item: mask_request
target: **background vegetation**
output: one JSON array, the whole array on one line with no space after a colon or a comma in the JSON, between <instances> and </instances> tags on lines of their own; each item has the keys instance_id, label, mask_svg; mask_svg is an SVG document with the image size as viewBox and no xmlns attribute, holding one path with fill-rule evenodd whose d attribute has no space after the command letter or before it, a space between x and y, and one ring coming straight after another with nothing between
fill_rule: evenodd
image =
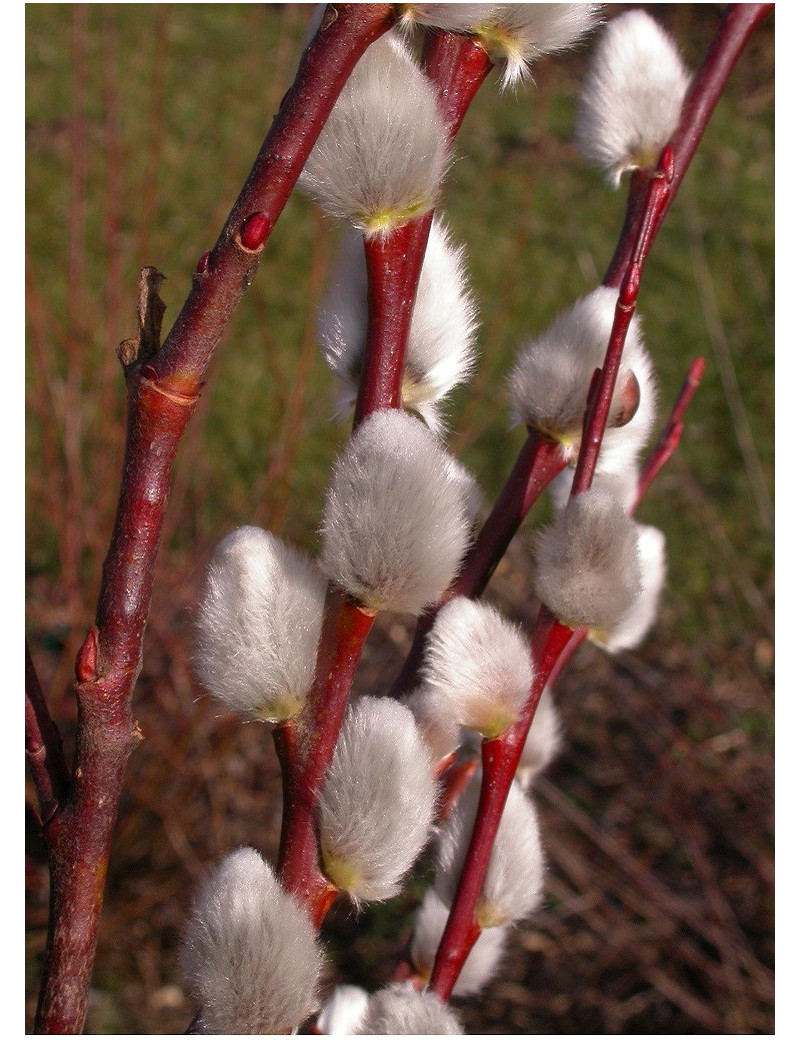
<instances>
[{"instance_id":1,"label":"background vegetation","mask_svg":"<svg viewBox=\"0 0 800 1040\"><path fill-rule=\"evenodd\" d=\"M708 371L689 416L683 447L644 502L640 515L668 533L670 579L659 626L641 650L611 659L586 646L560 681L557 697L564 721L564 752L537 791L550 863L547 906L515 936L502 979L464 1012L471 1032L772 1032L773 903L774 21L769 17L740 61L648 264L639 303L667 411L692 357L704 354ZM183 303L198 256L212 245L296 67L310 9L307 5L34 5L26 6L27 536L27 632L34 658L69 749L75 713L70 684L75 653L92 617L115 506L124 422L124 392L114 346L134 332L138 267L152 263L165 273L166 328ZM206 700L191 676L190 617L199 577L214 543L237 524L258 523L313 551L328 467L348 428L332 418L333 386L315 347L314 318L337 236L306 199L295 195L276 228L259 272L219 352L178 460L135 707L146 740L131 760L110 873L88 1032L181 1032L191 1016L176 966L177 939L192 885L212 860L241 842L275 850L280 810L277 765L264 727L242 726ZM571 139L576 97L586 52L537 65L534 87L500 97L492 82L482 89L462 128L441 209L465 246L482 320L480 367L452 407L450 441L492 500L520 446L522 433L510 430L503 385L518 346L603 277L625 205L578 157ZM327 930L333 976L378 986L390 970L419 888L359 918L338 907ZM48 875L32 821L26 865L29 1023L45 937ZM534 617L527 527L490 585L490 594L523 623ZM392 677L409 639L407 619L392 617L379 625L358 675L359 688L380 692ZM651 5L677 36L691 68L700 61L720 14L717 5Z\"/></svg>"}]
</instances>

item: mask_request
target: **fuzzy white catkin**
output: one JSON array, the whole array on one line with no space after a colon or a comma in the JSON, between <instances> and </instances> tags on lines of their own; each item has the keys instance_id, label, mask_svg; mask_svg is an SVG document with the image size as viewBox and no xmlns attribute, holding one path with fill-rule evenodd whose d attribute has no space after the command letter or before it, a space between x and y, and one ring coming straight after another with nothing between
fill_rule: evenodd
<instances>
[{"instance_id":1,"label":"fuzzy white catkin","mask_svg":"<svg viewBox=\"0 0 800 1040\"><path fill-rule=\"evenodd\" d=\"M653 166L677 127L690 78L672 38L643 10L631 10L620 15L607 25L594 54L580 97L576 130L578 145L585 157L603 169L614 186L618 186L622 175L628 169Z\"/></svg>"},{"instance_id":2,"label":"fuzzy white catkin","mask_svg":"<svg viewBox=\"0 0 800 1040\"><path fill-rule=\"evenodd\" d=\"M404 406L415 409L435 432L441 433L441 421L438 404L453 388L469 379L475 366L475 340L478 326L476 305L467 283L463 249L455 246L448 231L441 221L433 220L412 315L401 392ZM356 397L366 340L368 315L366 265L361 234L347 233L344 238L335 266L332 287L318 314L318 338L324 359L343 384L339 405L340 412L352 406Z\"/></svg>"},{"instance_id":3,"label":"fuzzy white catkin","mask_svg":"<svg viewBox=\"0 0 800 1040\"><path fill-rule=\"evenodd\" d=\"M361 988L350 985L340 985L335 987L325 1003L317 1019L317 1031L324 1035L354 1035L364 1017L369 1000L369 994Z\"/></svg>"},{"instance_id":4,"label":"fuzzy white catkin","mask_svg":"<svg viewBox=\"0 0 800 1040\"><path fill-rule=\"evenodd\" d=\"M603 488L592 488L573 497L548 526L539 532L535 543L536 569L535 587L538 596L561 622L573 628L584 627L604 633L618 624L634 602L640 590L640 575L637 554L636 526L615 497Z\"/></svg>"},{"instance_id":5,"label":"fuzzy white catkin","mask_svg":"<svg viewBox=\"0 0 800 1040\"><path fill-rule=\"evenodd\" d=\"M441 609L427 638L422 667L422 681L443 701L447 701L460 724L490 737L497 737L514 722L528 697L535 674L528 642L517 627L507 620L492 606L460 596L453 599Z\"/></svg>"},{"instance_id":6,"label":"fuzzy white catkin","mask_svg":"<svg viewBox=\"0 0 800 1040\"><path fill-rule=\"evenodd\" d=\"M466 32L474 26L490 19L500 5L496 4L456 3L407 3L398 5L400 12L399 26L405 29L417 24L431 27L450 32Z\"/></svg>"},{"instance_id":7,"label":"fuzzy white catkin","mask_svg":"<svg viewBox=\"0 0 800 1040\"><path fill-rule=\"evenodd\" d=\"M509 380L513 419L560 442L567 462L575 462L580 446L587 397L594 371L604 364L618 297L618 290L601 285L557 317L543 335L527 344L520 352ZM623 353L597 467L599 472L611 472L630 467L647 441L655 418L656 397L652 363L643 344L640 317L635 313L628 329ZM632 373L639 386L639 404L633 417L622 427L612 425L622 409L622 397L628 373Z\"/></svg>"},{"instance_id":8,"label":"fuzzy white catkin","mask_svg":"<svg viewBox=\"0 0 800 1040\"><path fill-rule=\"evenodd\" d=\"M410 710L392 699L364 697L348 709L324 783L319 806L319 826L322 863L327 877L357 900L387 899L399 891L401 879L412 866L428 838L436 800L436 784L431 772L428 755Z\"/></svg>"},{"instance_id":9,"label":"fuzzy white catkin","mask_svg":"<svg viewBox=\"0 0 800 1040\"><path fill-rule=\"evenodd\" d=\"M462 1035L463 1031L457 1017L434 993L414 990L413 985L400 983L392 985L373 994L370 999L365 1016L361 1023L356 1035Z\"/></svg>"},{"instance_id":10,"label":"fuzzy white catkin","mask_svg":"<svg viewBox=\"0 0 800 1040\"><path fill-rule=\"evenodd\" d=\"M540 3L523 3L518 4L497 4L490 15L471 28L487 49L492 60L499 63L502 69L502 88L516 87L531 75L529 66L544 55L570 48L596 25L600 4Z\"/></svg>"},{"instance_id":11,"label":"fuzzy white catkin","mask_svg":"<svg viewBox=\"0 0 800 1040\"><path fill-rule=\"evenodd\" d=\"M476 919L483 929L521 920L534 911L541 901L545 869L545 863L535 807L517 782L511 785L476 908ZM479 801L481 777L476 775L440 832L437 854L437 866L434 885L437 895L448 906L452 905L468 849Z\"/></svg>"},{"instance_id":12,"label":"fuzzy white catkin","mask_svg":"<svg viewBox=\"0 0 800 1040\"><path fill-rule=\"evenodd\" d=\"M312 684L325 595L325 581L308 559L259 527L247 526L234 531L219 543L209 563L196 614L196 649L194 663L199 678L208 691L234 711L274 722L290 718L301 708Z\"/></svg>"},{"instance_id":13,"label":"fuzzy white catkin","mask_svg":"<svg viewBox=\"0 0 800 1040\"><path fill-rule=\"evenodd\" d=\"M253 848L242 848L224 858L198 888L187 923L181 957L184 974L200 1007L200 1032L226 1034L287 1033L297 1028L318 1006L317 987L323 959L311 922L301 907L281 887L269 866Z\"/></svg>"},{"instance_id":14,"label":"fuzzy white catkin","mask_svg":"<svg viewBox=\"0 0 800 1040\"><path fill-rule=\"evenodd\" d=\"M612 653L633 649L641 643L651 628L657 616L660 599L666 577L666 541L663 532L652 526L636 524L637 550L641 587L631 607L605 637L594 639Z\"/></svg>"},{"instance_id":15,"label":"fuzzy white catkin","mask_svg":"<svg viewBox=\"0 0 800 1040\"><path fill-rule=\"evenodd\" d=\"M367 609L385 609L418 614L426 604L438 598L454 577L467 546L469 534L463 475L452 467L451 458L423 423L399 410L389 409L370 414L357 428L334 465L323 514L320 565L324 573Z\"/></svg>"},{"instance_id":16,"label":"fuzzy white catkin","mask_svg":"<svg viewBox=\"0 0 800 1040\"><path fill-rule=\"evenodd\" d=\"M435 203L448 160L448 139L437 105L436 92L399 37L387 35L374 42L362 56L345 85L307 161L297 185L314 199L329 216L349 222L369 236L383 233L429 211Z\"/></svg>"},{"instance_id":17,"label":"fuzzy white catkin","mask_svg":"<svg viewBox=\"0 0 800 1040\"><path fill-rule=\"evenodd\" d=\"M451 994L456 997L472 996L480 992L497 972L505 949L508 929L498 926L481 931L464 964ZM450 911L431 888L426 894L416 916L409 952L411 960L418 974L427 981L432 972L438 948Z\"/></svg>"}]
</instances>

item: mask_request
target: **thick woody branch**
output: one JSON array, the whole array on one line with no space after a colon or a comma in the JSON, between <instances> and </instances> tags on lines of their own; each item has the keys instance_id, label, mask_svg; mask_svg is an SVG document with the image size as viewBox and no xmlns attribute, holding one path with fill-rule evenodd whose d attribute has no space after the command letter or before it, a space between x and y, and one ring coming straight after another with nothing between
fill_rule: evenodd
<instances>
[{"instance_id":1,"label":"thick woody branch","mask_svg":"<svg viewBox=\"0 0 800 1040\"><path fill-rule=\"evenodd\" d=\"M332 4L327 7L320 29L303 54L294 84L287 94L239 196L212 251L202 261L191 292L154 364L158 380L169 390L191 394L196 393L209 362L231 316L253 278L264 247L347 78L368 45L385 32L395 20L392 4Z\"/></svg>"},{"instance_id":2,"label":"thick woody branch","mask_svg":"<svg viewBox=\"0 0 800 1040\"><path fill-rule=\"evenodd\" d=\"M174 459L210 359L254 274L264 246L345 80L367 46L390 26L394 17L391 5L366 4L329 6L319 32L306 50L295 81L259 153L249 177L212 252L201 260L187 301L162 348L127 357L128 421L121 489L112 540L104 566L96 625L88 634L76 662L79 725L72 786L68 803L55 815L46 833L52 875L50 925L36 1032L80 1032L83 1027L107 862L126 761L139 736L131 712L131 693L141 665L142 643L152 589L153 575Z\"/></svg>"}]
</instances>

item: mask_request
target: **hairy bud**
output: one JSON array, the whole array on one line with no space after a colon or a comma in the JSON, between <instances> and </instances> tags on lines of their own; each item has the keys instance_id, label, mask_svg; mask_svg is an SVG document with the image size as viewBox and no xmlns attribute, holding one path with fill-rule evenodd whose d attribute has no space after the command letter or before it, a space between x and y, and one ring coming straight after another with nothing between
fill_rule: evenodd
<instances>
[{"instance_id":1,"label":"hairy bud","mask_svg":"<svg viewBox=\"0 0 800 1040\"><path fill-rule=\"evenodd\" d=\"M596 50L581 94L576 132L579 148L588 159L606 171L609 180L616 188L625 170L652 167L677 127L690 78L673 40L648 14L640 10L631 10L620 15L608 24Z\"/></svg>"},{"instance_id":2,"label":"hairy bud","mask_svg":"<svg viewBox=\"0 0 800 1040\"><path fill-rule=\"evenodd\" d=\"M456 997L472 996L480 992L496 973L499 968L508 936L506 928L498 927L481 931L464 964L451 993ZM418 974L426 981L431 975L439 945L450 911L431 888L427 893L416 915L414 929L410 945L410 957Z\"/></svg>"},{"instance_id":3,"label":"hairy bud","mask_svg":"<svg viewBox=\"0 0 800 1040\"><path fill-rule=\"evenodd\" d=\"M367 236L384 234L431 209L436 200L448 160L447 134L438 111L436 92L399 38L388 34L372 44L362 56L344 87L306 163L297 185L331 216L351 223Z\"/></svg>"},{"instance_id":4,"label":"hairy bud","mask_svg":"<svg viewBox=\"0 0 800 1040\"><path fill-rule=\"evenodd\" d=\"M666 542L664 534L655 527L637 524L635 528L638 564L641 587L633 602L621 619L603 638L602 632L593 638L611 653L634 648L642 642L655 621L666 576Z\"/></svg>"},{"instance_id":5,"label":"hairy bud","mask_svg":"<svg viewBox=\"0 0 800 1040\"><path fill-rule=\"evenodd\" d=\"M354 1035L364 1017L369 1000L369 994L359 987L350 985L340 985L335 987L325 1003L317 1019L317 1032L324 1035Z\"/></svg>"},{"instance_id":6,"label":"hairy bud","mask_svg":"<svg viewBox=\"0 0 800 1040\"><path fill-rule=\"evenodd\" d=\"M565 458L574 464L579 451L588 393L595 370L603 366L613 323L618 295L618 290L602 286L579 300L569 311L561 313L542 336L526 345L520 353L508 382L514 419L561 443ZM634 314L628 330L598 464L598 472L616 471L631 465L646 442L653 425L656 403L652 364L643 344L639 316ZM627 407L624 398L630 374L635 378L638 390L638 404L634 413L623 426L615 425Z\"/></svg>"},{"instance_id":7,"label":"hairy bud","mask_svg":"<svg viewBox=\"0 0 800 1040\"><path fill-rule=\"evenodd\" d=\"M268 865L253 848L242 848L226 856L198 888L187 925L181 957L184 973L200 1008L200 1032L228 1034L285 1033L296 1029L317 1006L317 985L323 959L310 921L299 905L281 887Z\"/></svg>"},{"instance_id":8,"label":"hairy bud","mask_svg":"<svg viewBox=\"0 0 800 1040\"><path fill-rule=\"evenodd\" d=\"M433 220L412 315L401 389L403 406L416 410L433 430L439 434L441 426L438 404L456 386L468 380L475 365L475 339L478 325L476 305L467 285L463 250L454 246L447 230L439 220ZM318 315L318 336L325 360L343 383L340 410L352 406L356 397L366 341L368 313L366 264L361 236L352 233L345 236L335 268L332 288Z\"/></svg>"},{"instance_id":9,"label":"hairy bud","mask_svg":"<svg viewBox=\"0 0 800 1040\"><path fill-rule=\"evenodd\" d=\"M205 688L234 711L273 722L287 720L299 711L312 684L325 596L325 581L305 556L286 546L266 530L250 526L233 531L218 545L209 564L197 612L195 668Z\"/></svg>"},{"instance_id":10,"label":"hairy bud","mask_svg":"<svg viewBox=\"0 0 800 1040\"><path fill-rule=\"evenodd\" d=\"M586 627L604 633L618 625L639 594L640 584L635 525L615 497L602 488L593 488L571 498L549 526L538 533L535 548L537 566L536 583L537 595L562 623L572 628Z\"/></svg>"},{"instance_id":11,"label":"hairy bud","mask_svg":"<svg viewBox=\"0 0 800 1040\"><path fill-rule=\"evenodd\" d=\"M372 413L354 433L335 464L323 514L321 566L325 574L367 609L386 609L418 613L441 594L454 577L467 546L470 525L462 470L453 468L452 461L431 432L421 422L395 409Z\"/></svg>"},{"instance_id":12,"label":"hairy bud","mask_svg":"<svg viewBox=\"0 0 800 1040\"><path fill-rule=\"evenodd\" d=\"M410 984L395 984L373 994L356 1035L461 1035L463 1031L457 1018L434 993L416 991Z\"/></svg>"},{"instance_id":13,"label":"hairy bud","mask_svg":"<svg viewBox=\"0 0 800 1040\"><path fill-rule=\"evenodd\" d=\"M494 927L526 918L540 903L543 885L545 865L536 813L533 805L517 782L511 785L476 908L476 918L481 928ZM439 839L435 885L436 893L447 906L452 904L468 850L479 801L481 781L480 775L476 775L442 828Z\"/></svg>"},{"instance_id":14,"label":"hairy bud","mask_svg":"<svg viewBox=\"0 0 800 1040\"><path fill-rule=\"evenodd\" d=\"M449 706L460 724L490 737L498 736L515 721L530 692L534 674L529 645L517 627L505 619L490 605L457 596L440 610L427 640L422 671L423 682Z\"/></svg>"},{"instance_id":15,"label":"hairy bud","mask_svg":"<svg viewBox=\"0 0 800 1040\"><path fill-rule=\"evenodd\" d=\"M320 845L323 868L332 882L356 899L385 899L399 892L400 880L412 865L427 840L436 800L436 785L431 772L428 755L410 710L393 700L364 697L348 710L324 783L319 808Z\"/></svg>"}]
</instances>

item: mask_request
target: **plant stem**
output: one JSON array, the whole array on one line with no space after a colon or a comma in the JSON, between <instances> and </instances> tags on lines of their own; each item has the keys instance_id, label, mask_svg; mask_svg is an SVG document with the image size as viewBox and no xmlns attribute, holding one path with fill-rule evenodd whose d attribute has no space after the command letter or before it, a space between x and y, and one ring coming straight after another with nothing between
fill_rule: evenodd
<instances>
[{"instance_id":1,"label":"plant stem","mask_svg":"<svg viewBox=\"0 0 800 1040\"><path fill-rule=\"evenodd\" d=\"M683 417L700 383L705 365L703 358L697 358L691 364L683 383L682 387L658 442L650 454L641 471L636 499L633 508L636 508L658 474L677 448L683 434Z\"/></svg>"},{"instance_id":2,"label":"plant stem","mask_svg":"<svg viewBox=\"0 0 800 1040\"><path fill-rule=\"evenodd\" d=\"M354 429L372 412L380 409L402 407L402 385L405 355L421 269L423 264L433 213L400 226L384 236L376 236L364 240L368 290L368 321L365 352L354 418Z\"/></svg>"},{"instance_id":3,"label":"plant stem","mask_svg":"<svg viewBox=\"0 0 800 1040\"><path fill-rule=\"evenodd\" d=\"M732 68L753 28L769 10L768 5L732 5L727 11L717 35L687 97L680 126L671 145L667 145L650 180L643 205L640 200L641 182L635 185L636 198L629 205L623 237L630 244L630 254L624 263L614 254L622 273L619 298L604 367L591 392L572 492L578 493L591 485L625 338L638 294L642 265ZM483 774L476 820L463 872L440 944L431 980L431 988L442 1000L448 1000L458 975L479 933L475 909L510 786L540 697L550 675L561 670L567 658L563 652L574 653L586 634L581 630L575 632L559 624L543 604L534 630L532 648L538 672L528 701L518 721L505 734L483 744ZM673 450L680 435L682 414L693 393L703 364L698 361L692 366L665 433L652 459L652 477Z\"/></svg>"},{"instance_id":4,"label":"plant stem","mask_svg":"<svg viewBox=\"0 0 800 1040\"><path fill-rule=\"evenodd\" d=\"M319 870L316 810L319 794L344 715L354 671L373 618L340 597L336 607L333 593L329 594L328 627L323 629L317 665L317 681L298 725L300 740L290 739L287 731L276 731L276 743L282 763L284 782L284 810L278 868L285 887L305 902L318 925L329 906L328 884ZM354 430L375 410L402 407L402 386L405 356L418 284L433 216L433 211L384 235L364 239L368 292L368 324L365 350L354 416ZM426 70L438 88L448 134L452 140L478 87L492 66L484 49L466 38L435 34L426 47Z\"/></svg>"},{"instance_id":5,"label":"plant stem","mask_svg":"<svg viewBox=\"0 0 800 1040\"><path fill-rule=\"evenodd\" d=\"M59 732L49 713L26 640L25 647L26 727L26 753L38 800L38 821L44 829L64 802L69 789L69 772Z\"/></svg>"},{"instance_id":6,"label":"plant stem","mask_svg":"<svg viewBox=\"0 0 800 1040\"><path fill-rule=\"evenodd\" d=\"M402 385L405 356L416 294L433 216L433 211L386 234L364 240L367 269L369 314L365 353L354 417L354 429L374 410L402 407ZM493 65L484 48L469 37L435 31L427 36L423 56L423 68L438 90L440 110L448 137L452 141L475 94Z\"/></svg>"},{"instance_id":7,"label":"plant stem","mask_svg":"<svg viewBox=\"0 0 800 1040\"><path fill-rule=\"evenodd\" d=\"M175 453L196 402L204 373L231 316L253 276L265 244L345 80L367 46L390 26L395 15L390 4L332 5L302 59L296 79L261 148L250 175L207 262L197 274L189 296L165 344L154 353L143 351L127 364L128 419L121 488L113 535L104 566L95 627L89 632L77 659L78 733L70 793L45 830L51 873L50 921L35 1031L80 1033L83 1028L108 856L127 758L140 737L131 712L131 693L141 666L142 642L152 590L153 575ZM237 238L241 227L254 212L267 214L257 251L244 249Z\"/></svg>"},{"instance_id":8,"label":"plant stem","mask_svg":"<svg viewBox=\"0 0 800 1040\"><path fill-rule=\"evenodd\" d=\"M326 10L321 27L302 56L294 84L287 93L245 183L210 254L204 270L195 277L193 288L154 364L158 378L167 389L184 393L195 393L231 315L252 280L263 248L349 75L368 45L389 29L395 18L392 4L330 4ZM239 242L240 231L247 220L257 213L264 216L261 242L256 248L244 249Z\"/></svg>"},{"instance_id":9,"label":"plant stem","mask_svg":"<svg viewBox=\"0 0 800 1040\"><path fill-rule=\"evenodd\" d=\"M539 699L551 672L572 635L572 630L558 623L544 605L540 610L533 636L533 655L538 668L529 697L516 723L500 737L484 741L482 747L483 776L475 823L467 855L448 921L441 939L429 986L443 1001L447 1001L465 961L481 930L474 914L507 797Z\"/></svg>"},{"instance_id":10,"label":"plant stem","mask_svg":"<svg viewBox=\"0 0 800 1040\"><path fill-rule=\"evenodd\" d=\"M451 141L456 136L465 115L478 90L493 67L493 63L483 45L472 36L433 30L426 35L422 58L422 67L437 88L439 95L439 107Z\"/></svg>"},{"instance_id":11,"label":"plant stem","mask_svg":"<svg viewBox=\"0 0 800 1040\"><path fill-rule=\"evenodd\" d=\"M633 251L621 284L605 359L600 377L591 391L571 494L577 494L588 489L592 481L606 427L627 333L634 312L639 291L642 267L652 244L659 219L668 203L673 173L673 151L671 145L666 146L655 170L651 173L645 204L640 215Z\"/></svg>"},{"instance_id":12,"label":"plant stem","mask_svg":"<svg viewBox=\"0 0 800 1040\"><path fill-rule=\"evenodd\" d=\"M276 729L275 738L282 764L284 780L284 804L278 869L284 888L306 904L313 919L319 925L329 905L330 885L319 869L316 815L318 799L342 723L354 674L364 643L374 621L374 614L363 610L335 589L330 589L327 597L314 683L307 703L300 716L289 725Z\"/></svg>"}]
</instances>

